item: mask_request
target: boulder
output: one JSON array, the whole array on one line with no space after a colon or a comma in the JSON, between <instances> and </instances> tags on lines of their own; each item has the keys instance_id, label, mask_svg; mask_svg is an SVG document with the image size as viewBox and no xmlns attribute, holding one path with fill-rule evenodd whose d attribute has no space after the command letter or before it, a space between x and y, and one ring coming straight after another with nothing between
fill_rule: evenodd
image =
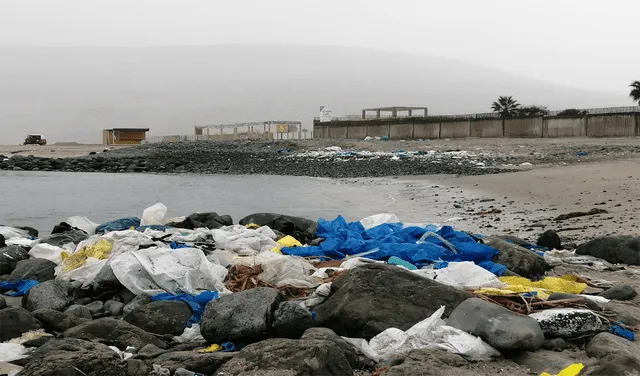
<instances>
[{"instance_id":1,"label":"boulder","mask_svg":"<svg viewBox=\"0 0 640 376\"><path fill-rule=\"evenodd\" d=\"M355 268L347 271L332 283L330 296L322 303L315 307L316 325L330 328L339 335L348 337L370 339L386 329L394 327L405 331L418 322L428 317L441 307L445 305L445 316L451 313L454 308L471 296L471 294L423 277L399 267L376 263Z\"/></svg>"},{"instance_id":2,"label":"boulder","mask_svg":"<svg viewBox=\"0 0 640 376\"><path fill-rule=\"evenodd\" d=\"M130 302L123 307L123 314L126 315L138 308L151 302L151 298L147 295L138 295Z\"/></svg>"},{"instance_id":3,"label":"boulder","mask_svg":"<svg viewBox=\"0 0 640 376\"><path fill-rule=\"evenodd\" d=\"M183 332L189 319L193 314L191 309L187 303L180 301L152 301L151 303L141 306L124 316L125 321L138 327L148 332L162 335L169 334L175 336L180 336Z\"/></svg>"},{"instance_id":4,"label":"boulder","mask_svg":"<svg viewBox=\"0 0 640 376\"><path fill-rule=\"evenodd\" d=\"M51 309L45 308L44 309L40 309L33 312L34 317L40 321L47 332L56 332L61 333L71 328L89 321L89 319L79 317L71 315Z\"/></svg>"},{"instance_id":5,"label":"boulder","mask_svg":"<svg viewBox=\"0 0 640 376\"><path fill-rule=\"evenodd\" d=\"M575 252L579 255L588 255L596 257L612 263L622 263L632 265L640 265L640 237L624 236L606 236L598 238L592 240L579 246Z\"/></svg>"},{"instance_id":6,"label":"boulder","mask_svg":"<svg viewBox=\"0 0 640 376\"><path fill-rule=\"evenodd\" d=\"M20 307L16 307L12 308L7 308L0 310L0 342L7 341L13 338L19 337L24 333L33 330L37 330L43 327L41 323L28 311Z\"/></svg>"},{"instance_id":7,"label":"boulder","mask_svg":"<svg viewBox=\"0 0 640 376\"><path fill-rule=\"evenodd\" d=\"M104 304L103 302L98 300L99 301L94 301L85 305L84 307L91 313L92 317L96 318L97 317L101 315L104 311Z\"/></svg>"},{"instance_id":8,"label":"boulder","mask_svg":"<svg viewBox=\"0 0 640 376\"><path fill-rule=\"evenodd\" d=\"M620 375L636 375L640 374L640 344L633 342L627 340L609 333L598 333L590 342L586 348L587 355L598 360L592 364L587 365L581 374L597 376Z\"/></svg>"},{"instance_id":9,"label":"boulder","mask_svg":"<svg viewBox=\"0 0 640 376\"><path fill-rule=\"evenodd\" d=\"M194 213L185 218L182 222L173 222L166 225L179 228L191 229L202 228L217 229L224 226L229 226L233 225L233 219L228 215L223 215L221 216L214 212L209 212L205 213Z\"/></svg>"},{"instance_id":10,"label":"boulder","mask_svg":"<svg viewBox=\"0 0 640 376\"><path fill-rule=\"evenodd\" d=\"M595 362L591 362L587 364L580 374L580 376L640 376L640 361L635 357L631 357L620 354L612 354Z\"/></svg>"},{"instance_id":11,"label":"boulder","mask_svg":"<svg viewBox=\"0 0 640 376\"><path fill-rule=\"evenodd\" d=\"M545 339L542 329L536 320L530 317L513 312L501 306L476 298L469 298L454 309L447 321L447 325L454 327L479 337L498 350L529 350L534 351L542 347Z\"/></svg>"},{"instance_id":12,"label":"boulder","mask_svg":"<svg viewBox=\"0 0 640 376\"><path fill-rule=\"evenodd\" d=\"M125 305L124 303L112 300L110 300L104 303L104 312L111 316L119 316L123 314L123 312Z\"/></svg>"},{"instance_id":13,"label":"boulder","mask_svg":"<svg viewBox=\"0 0 640 376\"><path fill-rule=\"evenodd\" d=\"M28 259L19 261L14 269L9 276L8 281L15 282L19 280L36 280L40 282L43 282L51 280L55 278L55 268L57 265L53 262L45 259L37 258Z\"/></svg>"},{"instance_id":14,"label":"boulder","mask_svg":"<svg viewBox=\"0 0 640 376\"><path fill-rule=\"evenodd\" d=\"M637 292L632 286L625 284L622 285L618 285L611 288L599 294L599 296L612 300L618 300L623 301L632 299L639 294Z\"/></svg>"},{"instance_id":15,"label":"boulder","mask_svg":"<svg viewBox=\"0 0 640 376\"><path fill-rule=\"evenodd\" d=\"M353 369L361 369L370 361L363 357L359 356L355 348L334 332L331 329L318 327L306 329L301 338L302 340L320 340L329 341L333 343L335 347L342 351L343 354Z\"/></svg>"},{"instance_id":16,"label":"boulder","mask_svg":"<svg viewBox=\"0 0 640 376\"><path fill-rule=\"evenodd\" d=\"M257 213L247 216L238 222L242 225L255 224L259 226L267 226L274 230L286 235L290 235L305 244L314 239L317 226L317 222L303 218L271 213Z\"/></svg>"},{"instance_id":17,"label":"boulder","mask_svg":"<svg viewBox=\"0 0 640 376\"><path fill-rule=\"evenodd\" d=\"M67 330L62 334L66 338L76 338L86 340L104 340L123 350L130 346L141 348L148 344L152 344L161 348L166 348L167 344L162 340L155 336L127 322L111 318L102 318L86 322Z\"/></svg>"},{"instance_id":18,"label":"boulder","mask_svg":"<svg viewBox=\"0 0 640 376\"><path fill-rule=\"evenodd\" d=\"M64 311L64 313L69 315L74 316L91 320L92 316L91 312L87 307L82 305L75 304L70 306Z\"/></svg>"},{"instance_id":19,"label":"boulder","mask_svg":"<svg viewBox=\"0 0 640 376\"><path fill-rule=\"evenodd\" d=\"M153 359L147 360L147 364L152 367L154 363L160 365L168 369L173 373L179 368L185 368L191 371L204 375L211 375L216 372L219 368L233 358L234 353L217 352L211 353L200 353L192 351L177 351L175 352L166 352Z\"/></svg>"},{"instance_id":20,"label":"boulder","mask_svg":"<svg viewBox=\"0 0 640 376\"><path fill-rule=\"evenodd\" d=\"M538 321L543 332L547 338L558 338L571 339L598 332L604 329L605 325L598 315L587 309L559 308L555 308L533 313L528 316Z\"/></svg>"},{"instance_id":21,"label":"boulder","mask_svg":"<svg viewBox=\"0 0 640 376\"><path fill-rule=\"evenodd\" d=\"M71 285L67 282L56 280L50 280L41 283L31 288L22 298L22 306L31 312L39 309L46 308L61 311L73 303L73 299L70 293Z\"/></svg>"},{"instance_id":22,"label":"boulder","mask_svg":"<svg viewBox=\"0 0 640 376\"><path fill-rule=\"evenodd\" d=\"M498 237L491 236L481 239L485 244L499 251L492 259L493 262L505 265L509 270L521 276L528 278L537 275L542 275L552 267L541 257L534 252L525 248L506 241Z\"/></svg>"},{"instance_id":23,"label":"boulder","mask_svg":"<svg viewBox=\"0 0 640 376\"><path fill-rule=\"evenodd\" d=\"M219 343L228 342L241 343L254 342L268 337L272 333L273 313L284 299L283 295L276 289L264 287L257 287L251 289L225 296L217 300L210 301L206 306L200 324L202 336L210 343Z\"/></svg>"},{"instance_id":24,"label":"boulder","mask_svg":"<svg viewBox=\"0 0 640 376\"><path fill-rule=\"evenodd\" d=\"M539 236L536 245L548 248L549 250L558 249L563 249L561 240L558 234L553 230L548 230Z\"/></svg>"},{"instance_id":25,"label":"boulder","mask_svg":"<svg viewBox=\"0 0 640 376\"><path fill-rule=\"evenodd\" d=\"M115 291L125 289L115 275L112 268L110 264L106 264L100 271L95 278L91 283L94 292L98 295L104 292Z\"/></svg>"},{"instance_id":26,"label":"boulder","mask_svg":"<svg viewBox=\"0 0 640 376\"><path fill-rule=\"evenodd\" d=\"M388 371L380 373L385 376L399 376L422 375L466 376L470 374L467 368L468 362L459 355L450 353L439 349L422 349L420 350L414 350L409 353L405 359L400 359L398 365L390 367Z\"/></svg>"},{"instance_id":27,"label":"boulder","mask_svg":"<svg viewBox=\"0 0 640 376\"><path fill-rule=\"evenodd\" d=\"M616 320L626 325L631 326L636 326L640 327L640 307L629 304L622 303L618 301L611 301L604 306L606 311L616 312Z\"/></svg>"},{"instance_id":28,"label":"boulder","mask_svg":"<svg viewBox=\"0 0 640 376\"><path fill-rule=\"evenodd\" d=\"M275 332L278 337L296 339L300 338L305 331L313 326L313 317L310 311L302 307L299 302L291 301L285 301L280 304L274 314L274 321L273 325Z\"/></svg>"},{"instance_id":29,"label":"boulder","mask_svg":"<svg viewBox=\"0 0 640 376\"><path fill-rule=\"evenodd\" d=\"M214 375L219 376L239 375L318 376L353 376L353 370L341 350L335 346L333 342L321 340L298 340L275 338L252 344L244 348L232 359L220 368Z\"/></svg>"},{"instance_id":30,"label":"boulder","mask_svg":"<svg viewBox=\"0 0 640 376\"><path fill-rule=\"evenodd\" d=\"M0 275L11 274L16 267L18 262L29 258L28 252L22 247L17 245L11 245L0 248Z\"/></svg>"},{"instance_id":31,"label":"boulder","mask_svg":"<svg viewBox=\"0 0 640 376\"><path fill-rule=\"evenodd\" d=\"M0 310L4 309L8 307L8 305L5 299L5 298L0 296Z\"/></svg>"},{"instance_id":32,"label":"boulder","mask_svg":"<svg viewBox=\"0 0 640 376\"><path fill-rule=\"evenodd\" d=\"M95 376L128 376L126 363L121 360L119 355L106 345L100 343L85 341L77 339L52 339L39 348L35 352L29 359L20 374L22 376L76 376L80 375Z\"/></svg>"}]
</instances>

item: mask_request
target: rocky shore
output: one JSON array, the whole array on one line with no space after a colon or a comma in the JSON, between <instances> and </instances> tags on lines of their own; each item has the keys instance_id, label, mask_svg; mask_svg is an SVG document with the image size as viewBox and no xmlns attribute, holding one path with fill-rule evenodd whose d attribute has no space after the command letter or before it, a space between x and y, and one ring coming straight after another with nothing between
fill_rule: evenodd
<instances>
[{"instance_id":1,"label":"rocky shore","mask_svg":"<svg viewBox=\"0 0 640 376\"><path fill-rule=\"evenodd\" d=\"M640 146L625 142L612 145L583 144L571 145L550 144L545 147L536 146L525 140L519 145L513 141L496 141L492 144L482 144L489 141L481 140L476 144L465 141L447 143L442 141L366 141L324 140L305 140L301 141L251 141L217 142L208 141L150 144L93 153L82 157L60 158L18 154L0 156L0 170L91 172L121 173L126 172L151 173L249 174L286 175L338 178L448 174L457 175L483 175L529 168L533 166L574 163L622 158L640 154Z\"/></svg>"},{"instance_id":2,"label":"rocky shore","mask_svg":"<svg viewBox=\"0 0 640 376\"><path fill-rule=\"evenodd\" d=\"M212 212L165 219L166 207L157 203L137 217L122 218L98 225L83 217L72 217L54 227L51 235L39 237L37 229L0 226L0 312L0 375L219 375L376 375L558 375L637 375L640 368L640 295L640 238L629 236L606 236L568 244L552 229L537 233L527 240L499 234L473 234L446 226L404 225L392 214L375 215L349 224L340 215L332 220L315 220L268 213L252 214L238 221Z\"/></svg>"}]
</instances>

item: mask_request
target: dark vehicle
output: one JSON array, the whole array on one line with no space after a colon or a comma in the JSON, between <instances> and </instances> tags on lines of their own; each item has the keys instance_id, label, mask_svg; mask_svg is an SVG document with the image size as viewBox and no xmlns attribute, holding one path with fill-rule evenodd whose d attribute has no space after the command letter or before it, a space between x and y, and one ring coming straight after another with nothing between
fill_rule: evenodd
<instances>
[{"instance_id":1,"label":"dark vehicle","mask_svg":"<svg viewBox=\"0 0 640 376\"><path fill-rule=\"evenodd\" d=\"M29 144L36 145L34 144L41 145L46 145L47 141L46 140L42 135L38 134L30 134L25 138L24 145L31 145Z\"/></svg>"}]
</instances>

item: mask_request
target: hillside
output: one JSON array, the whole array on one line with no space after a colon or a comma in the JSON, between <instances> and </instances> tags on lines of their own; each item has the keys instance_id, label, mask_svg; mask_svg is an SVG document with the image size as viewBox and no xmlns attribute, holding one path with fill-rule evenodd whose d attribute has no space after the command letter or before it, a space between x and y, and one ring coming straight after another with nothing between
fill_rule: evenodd
<instances>
[{"instance_id":1,"label":"hillside","mask_svg":"<svg viewBox=\"0 0 640 376\"><path fill-rule=\"evenodd\" d=\"M153 135L192 133L195 124L286 119L303 121L309 127L320 105L331 105L335 115L358 114L363 107L398 105L428 106L432 114L486 112L491 102L499 95L513 95L523 103L542 104L554 109L570 107L602 107L628 104L625 93L615 96L565 87L512 75L485 67L438 57L392 53L352 48L279 45L227 45L229 46L129 48L104 47L49 48L41 47L0 47L0 144L16 144L29 132L43 132L50 141L100 142L102 128L139 126L150 127Z\"/></svg>"}]
</instances>

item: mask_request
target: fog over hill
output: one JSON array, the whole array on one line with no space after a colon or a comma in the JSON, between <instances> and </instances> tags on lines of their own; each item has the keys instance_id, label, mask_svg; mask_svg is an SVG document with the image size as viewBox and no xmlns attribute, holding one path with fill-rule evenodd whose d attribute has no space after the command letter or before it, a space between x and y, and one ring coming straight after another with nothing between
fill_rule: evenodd
<instances>
[{"instance_id":1,"label":"fog over hill","mask_svg":"<svg viewBox=\"0 0 640 376\"><path fill-rule=\"evenodd\" d=\"M67 47L0 47L0 144L20 143L28 132L42 133L51 141L101 142L101 129L112 127L150 127L152 135L192 134L194 124L272 120L302 120L308 128L321 105L330 105L335 116L360 113L361 108L397 105L429 106L431 114L488 112L490 103L500 95L512 95L524 104L548 105L551 109L621 106L630 105L624 90L618 96L556 85L510 74L470 63L431 56L404 54L353 48L286 45L226 45L201 47Z\"/></svg>"}]
</instances>

